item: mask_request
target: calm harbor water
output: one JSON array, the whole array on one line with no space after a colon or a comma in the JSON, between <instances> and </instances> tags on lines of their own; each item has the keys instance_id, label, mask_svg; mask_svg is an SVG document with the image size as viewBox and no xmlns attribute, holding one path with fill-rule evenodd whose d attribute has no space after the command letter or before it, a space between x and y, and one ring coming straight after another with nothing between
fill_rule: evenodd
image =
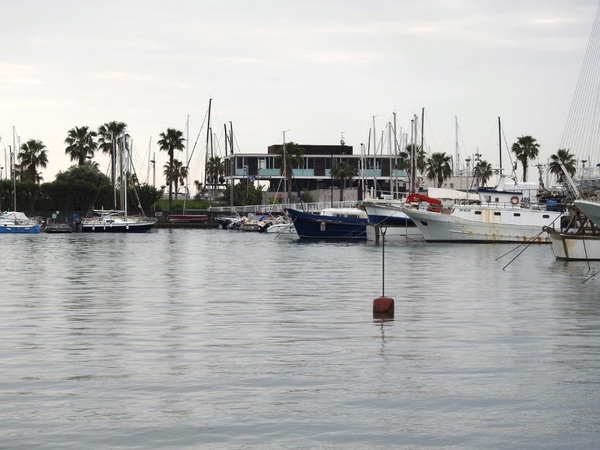
<instances>
[{"instance_id":1,"label":"calm harbor water","mask_svg":"<svg viewBox=\"0 0 600 450\"><path fill-rule=\"evenodd\" d=\"M374 320L371 301L382 293L381 247L370 243L299 242L270 235L216 230L155 230L149 234L116 236L85 234L0 237L3 270L0 285L0 449L63 449L104 448L135 449L226 448L587 449L600 447L600 276L583 283L600 265L554 262L550 246L532 246L503 271L516 252L496 261L514 245L387 244L385 248L385 293L395 298L396 314L393 321Z\"/></svg>"}]
</instances>

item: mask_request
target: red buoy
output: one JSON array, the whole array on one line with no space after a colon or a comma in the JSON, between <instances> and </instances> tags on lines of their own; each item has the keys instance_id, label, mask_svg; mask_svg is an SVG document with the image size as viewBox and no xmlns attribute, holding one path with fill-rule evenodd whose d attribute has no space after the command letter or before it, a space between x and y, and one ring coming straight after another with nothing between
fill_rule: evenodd
<instances>
[{"instance_id":1,"label":"red buoy","mask_svg":"<svg viewBox=\"0 0 600 450\"><path fill-rule=\"evenodd\" d=\"M385 296L381 296L373 300L373 313L378 314L383 313L391 315L394 313L394 300L390 297Z\"/></svg>"}]
</instances>

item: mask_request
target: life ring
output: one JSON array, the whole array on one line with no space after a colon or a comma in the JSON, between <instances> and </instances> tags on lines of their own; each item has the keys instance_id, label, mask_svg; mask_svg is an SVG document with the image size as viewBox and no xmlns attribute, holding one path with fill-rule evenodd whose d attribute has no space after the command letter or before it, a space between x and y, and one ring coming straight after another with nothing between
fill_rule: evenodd
<instances>
[{"instance_id":1,"label":"life ring","mask_svg":"<svg viewBox=\"0 0 600 450\"><path fill-rule=\"evenodd\" d=\"M512 196L510 200L510 201L512 205L516 205L519 204L519 200L518 196Z\"/></svg>"}]
</instances>

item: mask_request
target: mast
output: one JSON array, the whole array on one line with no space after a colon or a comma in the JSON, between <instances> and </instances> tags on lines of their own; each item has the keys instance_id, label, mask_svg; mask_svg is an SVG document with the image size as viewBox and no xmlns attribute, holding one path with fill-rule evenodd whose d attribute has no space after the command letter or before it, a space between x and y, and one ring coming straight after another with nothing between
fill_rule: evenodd
<instances>
[{"instance_id":1,"label":"mast","mask_svg":"<svg viewBox=\"0 0 600 450\"><path fill-rule=\"evenodd\" d=\"M373 116L373 143L374 147L373 158L373 197L376 198L377 196L377 179L376 174L377 166L377 162L376 158L377 154L376 133L375 122L375 117L377 116Z\"/></svg>"},{"instance_id":2,"label":"mast","mask_svg":"<svg viewBox=\"0 0 600 450\"><path fill-rule=\"evenodd\" d=\"M186 123L186 162L185 166L186 170L185 187L184 192L184 205L187 198L189 190L188 186L189 184L189 162L190 164L189 157L189 119L190 115L188 113Z\"/></svg>"},{"instance_id":3,"label":"mast","mask_svg":"<svg viewBox=\"0 0 600 450\"><path fill-rule=\"evenodd\" d=\"M117 201L116 174L116 144L115 140L114 131L112 134L112 165L111 163L112 169L111 171L112 173L113 191L114 209L117 209Z\"/></svg>"},{"instance_id":4,"label":"mast","mask_svg":"<svg viewBox=\"0 0 600 450\"><path fill-rule=\"evenodd\" d=\"M282 150L283 156L284 178L284 204L287 204L288 199L287 196L287 183L288 169L286 159L286 142L285 135L286 131L290 131L288 130L284 131L283 132L283 143ZM248 183L248 180L245 181Z\"/></svg>"},{"instance_id":5,"label":"mast","mask_svg":"<svg viewBox=\"0 0 600 450\"><path fill-rule=\"evenodd\" d=\"M211 131L210 123L211 113L211 109L212 99L209 99L208 118L207 129L207 133L205 147L205 156L204 179L205 187L206 189L207 176L208 154L209 150L209 146Z\"/></svg>"},{"instance_id":6,"label":"mast","mask_svg":"<svg viewBox=\"0 0 600 450\"><path fill-rule=\"evenodd\" d=\"M414 181L416 170L415 171L416 151L416 121L417 117L415 114L414 117L411 121L411 152L410 159L411 157L410 172L410 192L413 193L415 192L415 185Z\"/></svg>"},{"instance_id":7,"label":"mast","mask_svg":"<svg viewBox=\"0 0 600 450\"><path fill-rule=\"evenodd\" d=\"M125 136L122 136L120 141L119 152L120 178L121 176L120 189L120 204L121 208L124 212L126 218L127 211L126 210L126 191L125 168L125 155L124 148L126 147Z\"/></svg>"},{"instance_id":8,"label":"mast","mask_svg":"<svg viewBox=\"0 0 600 450\"><path fill-rule=\"evenodd\" d=\"M396 170L398 150L397 129L396 118L396 114L394 111L393 116L393 122L394 144L394 157L393 162L394 160L393 170L394 168L393 175L394 185L392 194L395 198L398 194L397 190L398 186L397 179L397 174Z\"/></svg>"},{"instance_id":9,"label":"mast","mask_svg":"<svg viewBox=\"0 0 600 450\"><path fill-rule=\"evenodd\" d=\"M499 159L500 177L502 174L502 151L501 132L501 120L499 116L498 118L498 127L499 147Z\"/></svg>"},{"instance_id":10,"label":"mast","mask_svg":"<svg viewBox=\"0 0 600 450\"><path fill-rule=\"evenodd\" d=\"M459 153L458 132L458 123L457 116L455 116L455 157L453 170L453 174L456 176L460 166Z\"/></svg>"},{"instance_id":11,"label":"mast","mask_svg":"<svg viewBox=\"0 0 600 450\"><path fill-rule=\"evenodd\" d=\"M16 164L18 149L16 146L16 133L14 125L13 128L13 150L11 155L13 155L12 160L12 167L13 189L13 197L14 211L18 210L17 209L16 192Z\"/></svg>"},{"instance_id":12,"label":"mast","mask_svg":"<svg viewBox=\"0 0 600 450\"><path fill-rule=\"evenodd\" d=\"M233 157L230 162L230 172L231 178L230 176L231 181L230 190L230 207L233 211L234 186L235 164L235 157ZM230 120L230 132L229 136L230 142L230 155L233 156L234 151L233 150L233 132L232 123Z\"/></svg>"},{"instance_id":13,"label":"mast","mask_svg":"<svg viewBox=\"0 0 600 450\"><path fill-rule=\"evenodd\" d=\"M422 108L421 125L421 145L420 147L422 152L424 152L424 107ZM415 169L415 189L417 189L416 182L416 166Z\"/></svg>"}]
</instances>

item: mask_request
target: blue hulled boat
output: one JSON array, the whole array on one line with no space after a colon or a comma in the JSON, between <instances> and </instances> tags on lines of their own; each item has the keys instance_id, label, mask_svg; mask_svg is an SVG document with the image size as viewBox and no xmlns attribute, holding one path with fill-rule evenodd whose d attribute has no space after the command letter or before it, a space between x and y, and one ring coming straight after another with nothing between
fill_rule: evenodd
<instances>
[{"instance_id":1,"label":"blue hulled boat","mask_svg":"<svg viewBox=\"0 0 600 450\"><path fill-rule=\"evenodd\" d=\"M331 239L342 240L366 240L366 227L368 220L365 211L355 208L331 208L322 210L320 214L310 213L292 209L285 209L291 218L299 238L304 239L316 239L327 240Z\"/></svg>"},{"instance_id":2,"label":"blue hulled boat","mask_svg":"<svg viewBox=\"0 0 600 450\"><path fill-rule=\"evenodd\" d=\"M40 233L40 223L27 217L24 213L12 211L13 212L7 212L0 214L0 234L33 234Z\"/></svg>"}]
</instances>

